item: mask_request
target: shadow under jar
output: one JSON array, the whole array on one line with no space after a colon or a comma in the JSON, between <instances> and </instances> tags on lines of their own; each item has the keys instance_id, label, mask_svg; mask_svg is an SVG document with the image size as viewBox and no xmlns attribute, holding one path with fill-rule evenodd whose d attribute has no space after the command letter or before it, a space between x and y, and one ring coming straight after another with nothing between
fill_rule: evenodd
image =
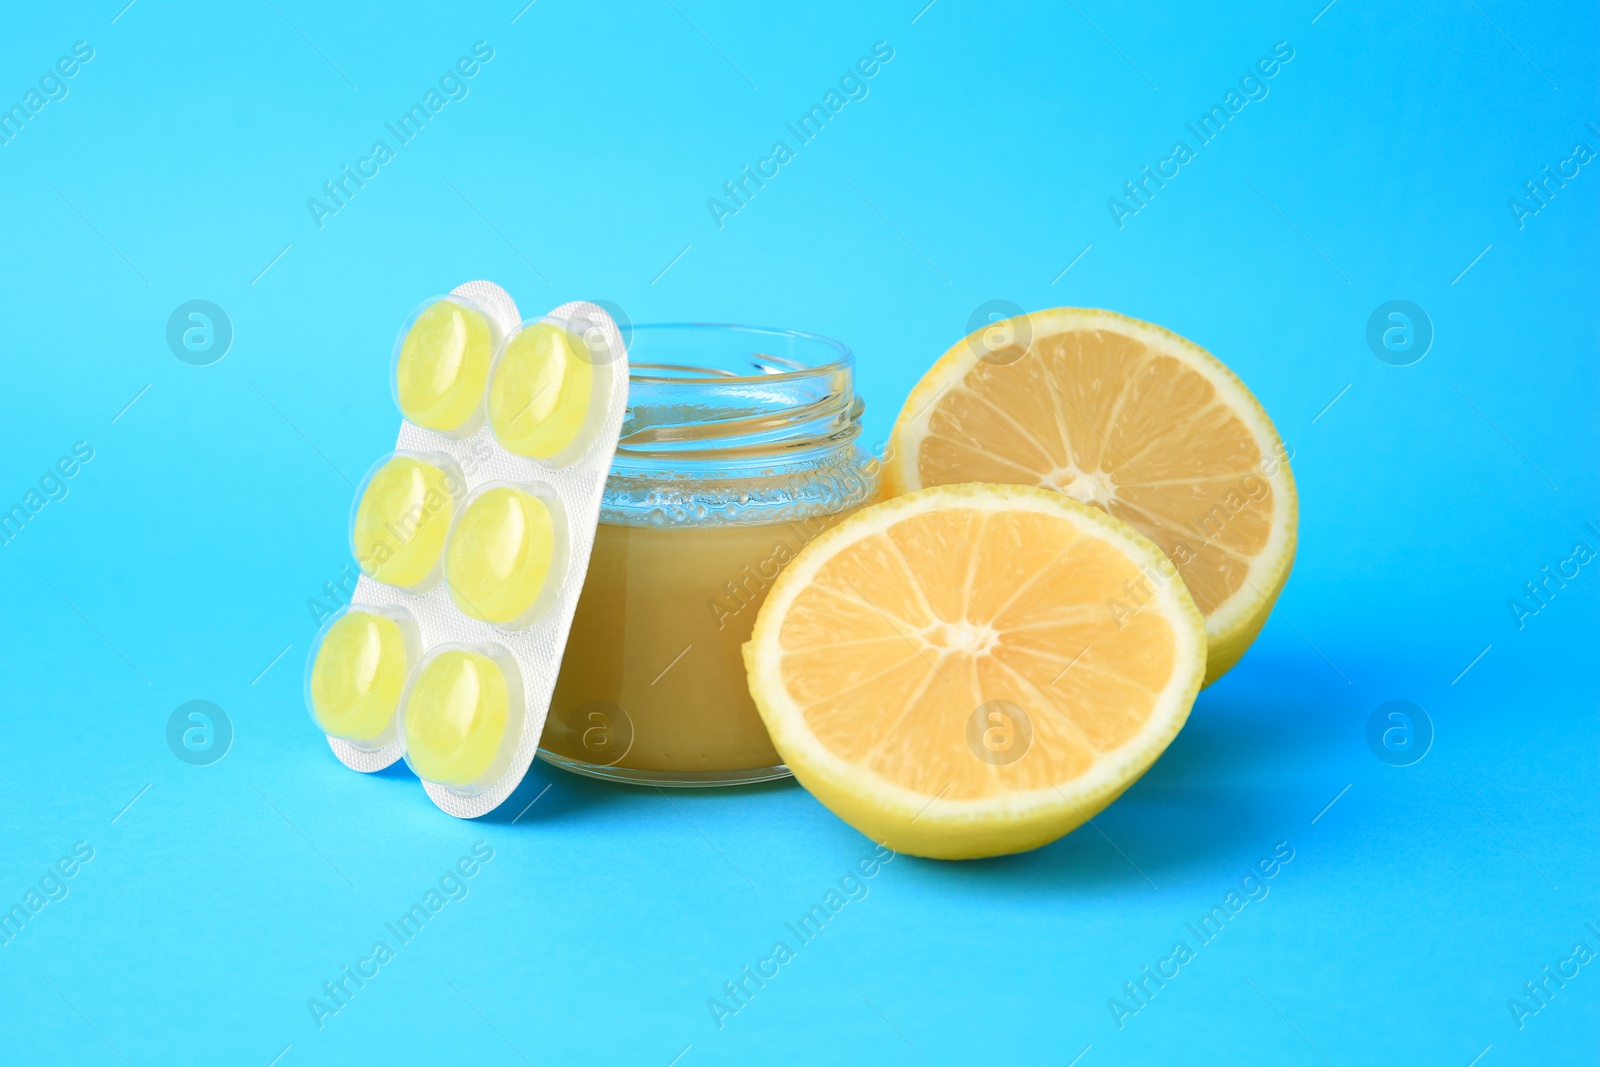
<instances>
[{"instance_id":1,"label":"shadow under jar","mask_svg":"<svg viewBox=\"0 0 1600 1067\"><path fill-rule=\"evenodd\" d=\"M538 755L559 767L597 777L658 785L709 786L765 781L788 776L748 692L741 645L749 639L758 609L778 572L817 534L878 496L877 464L858 444L863 406L853 390L853 355L839 342L804 333L725 325L676 324L635 327L631 338L628 408L606 485L596 538Z\"/></svg>"}]
</instances>

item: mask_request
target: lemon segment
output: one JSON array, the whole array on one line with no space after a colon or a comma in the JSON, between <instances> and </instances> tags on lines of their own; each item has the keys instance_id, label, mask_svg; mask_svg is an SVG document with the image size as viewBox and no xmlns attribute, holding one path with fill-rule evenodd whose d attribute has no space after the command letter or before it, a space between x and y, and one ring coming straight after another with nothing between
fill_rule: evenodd
<instances>
[{"instance_id":1,"label":"lemon segment","mask_svg":"<svg viewBox=\"0 0 1600 1067\"><path fill-rule=\"evenodd\" d=\"M1010 319L969 336L944 353L912 391L893 428L885 463L885 488L890 495L943 484L986 482L1040 486L1105 510L1139 530L1175 562L1206 622L1209 647L1207 685L1236 664L1261 630L1290 573L1296 548L1298 501L1287 450L1262 406L1235 374L1204 349L1162 327L1099 309L1056 308Z\"/></svg>"},{"instance_id":2,"label":"lemon segment","mask_svg":"<svg viewBox=\"0 0 1600 1067\"><path fill-rule=\"evenodd\" d=\"M434 655L420 670L406 701L403 723L407 760L419 777L427 781L456 787L474 784L494 765L503 743L510 714L510 697L507 681L500 665L486 655L452 648Z\"/></svg>"},{"instance_id":3,"label":"lemon segment","mask_svg":"<svg viewBox=\"0 0 1600 1067\"><path fill-rule=\"evenodd\" d=\"M973 858L1032 849L1060 837L1103 809L1152 764L1184 724L1206 668L1204 622L1176 569L1154 544L1117 518L1053 492L1025 486L968 484L925 489L863 509L809 543L781 573L767 595L744 653L750 691L777 749L803 785L852 827L899 850L936 858Z\"/></svg>"},{"instance_id":4,"label":"lemon segment","mask_svg":"<svg viewBox=\"0 0 1600 1067\"><path fill-rule=\"evenodd\" d=\"M588 417L595 373L581 337L550 323L537 323L521 331L509 342L494 369L489 388L489 419L495 435L507 450L533 459L550 459L568 449L578 437Z\"/></svg>"},{"instance_id":5,"label":"lemon segment","mask_svg":"<svg viewBox=\"0 0 1600 1067\"><path fill-rule=\"evenodd\" d=\"M374 579L402 589L413 589L427 582L434 572L441 555L450 523L453 502L450 481L444 470L429 462L398 454L383 464L368 480L358 506L352 532L352 548L362 570Z\"/></svg>"},{"instance_id":6,"label":"lemon segment","mask_svg":"<svg viewBox=\"0 0 1600 1067\"><path fill-rule=\"evenodd\" d=\"M445 433L455 432L470 422L480 407L491 362L494 339L489 322L482 313L450 300L440 300L429 306L415 319L402 344L395 368L397 400L403 415L414 424Z\"/></svg>"},{"instance_id":7,"label":"lemon segment","mask_svg":"<svg viewBox=\"0 0 1600 1067\"><path fill-rule=\"evenodd\" d=\"M445 575L450 594L458 608L469 616L500 625L508 625L525 617L538 601L550 575L556 544L555 528L549 506L536 495L512 488L500 487L487 490L469 502L456 522L446 550Z\"/></svg>"},{"instance_id":8,"label":"lemon segment","mask_svg":"<svg viewBox=\"0 0 1600 1067\"><path fill-rule=\"evenodd\" d=\"M326 734L363 743L377 738L390 726L400 702L409 666L405 638L398 622L383 615L354 610L341 615L327 630L316 653L310 677L310 691L313 717Z\"/></svg>"}]
</instances>

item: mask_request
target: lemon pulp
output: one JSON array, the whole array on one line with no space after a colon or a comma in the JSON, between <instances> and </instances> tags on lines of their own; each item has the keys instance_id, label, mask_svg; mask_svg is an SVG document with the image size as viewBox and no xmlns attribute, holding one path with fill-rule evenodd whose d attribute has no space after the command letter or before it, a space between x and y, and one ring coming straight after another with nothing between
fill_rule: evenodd
<instances>
[{"instance_id":1,"label":"lemon pulp","mask_svg":"<svg viewBox=\"0 0 1600 1067\"><path fill-rule=\"evenodd\" d=\"M570 446L584 427L593 388L594 368L584 354L587 350L579 336L548 323L538 323L520 332L507 346L489 383L489 418L494 433L504 447L519 455L541 459L553 457Z\"/></svg>"},{"instance_id":2,"label":"lemon pulp","mask_svg":"<svg viewBox=\"0 0 1600 1067\"><path fill-rule=\"evenodd\" d=\"M355 741L370 741L384 732L398 707L407 673L407 656L402 630L392 618L367 612L350 611L331 624L315 656L310 685L313 716L326 734Z\"/></svg>"},{"instance_id":3,"label":"lemon pulp","mask_svg":"<svg viewBox=\"0 0 1600 1067\"><path fill-rule=\"evenodd\" d=\"M443 550L451 515L451 494L446 473L433 464L406 456L396 456L383 465L369 480L358 507L353 536L353 548L361 569L377 580L402 588L412 588L424 582L432 573Z\"/></svg>"},{"instance_id":4,"label":"lemon pulp","mask_svg":"<svg viewBox=\"0 0 1600 1067\"><path fill-rule=\"evenodd\" d=\"M462 787L480 779L495 761L504 738L509 715L509 690L503 671L494 660L481 654L462 650L447 650L434 657L423 669L414 684L403 715L407 756L414 771L426 781Z\"/></svg>"},{"instance_id":5,"label":"lemon pulp","mask_svg":"<svg viewBox=\"0 0 1600 1067\"><path fill-rule=\"evenodd\" d=\"M508 624L525 615L537 600L548 578L554 552L554 527L548 506L537 496L511 488L493 488L474 499L463 512L451 536L445 560L445 575L452 598L463 613L492 623Z\"/></svg>"},{"instance_id":6,"label":"lemon pulp","mask_svg":"<svg viewBox=\"0 0 1600 1067\"><path fill-rule=\"evenodd\" d=\"M472 417L481 401L492 354L492 332L486 318L477 311L446 299L429 306L418 316L404 340L396 368L398 402L404 416L417 425L443 432L455 431Z\"/></svg>"}]
</instances>

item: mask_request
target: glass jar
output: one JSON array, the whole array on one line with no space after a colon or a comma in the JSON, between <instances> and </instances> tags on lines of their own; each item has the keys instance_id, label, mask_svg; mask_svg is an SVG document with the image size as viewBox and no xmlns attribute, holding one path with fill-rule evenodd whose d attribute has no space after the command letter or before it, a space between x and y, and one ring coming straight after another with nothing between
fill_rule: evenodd
<instances>
[{"instance_id":1,"label":"glass jar","mask_svg":"<svg viewBox=\"0 0 1600 1067\"><path fill-rule=\"evenodd\" d=\"M631 343L628 410L605 489L594 547L538 754L559 767L592 776L660 785L703 786L765 781L788 776L748 692L741 647L750 637L757 611L779 570L814 536L879 495L877 462L858 446L863 405L853 392L853 354L839 342L798 332L723 325L675 324L634 327Z\"/></svg>"}]
</instances>

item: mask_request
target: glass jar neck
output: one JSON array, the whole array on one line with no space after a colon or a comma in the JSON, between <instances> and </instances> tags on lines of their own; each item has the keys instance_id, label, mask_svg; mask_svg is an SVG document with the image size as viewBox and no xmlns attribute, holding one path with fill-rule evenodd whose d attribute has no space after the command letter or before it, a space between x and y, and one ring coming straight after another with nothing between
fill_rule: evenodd
<instances>
[{"instance_id":1,"label":"glass jar neck","mask_svg":"<svg viewBox=\"0 0 1600 1067\"><path fill-rule=\"evenodd\" d=\"M786 331L730 326L672 325L636 327L633 333L628 405L614 466L617 471L646 470L665 464L694 467L753 468L810 457L816 463L850 450L859 434L862 405L853 390L853 356L843 345L815 336Z\"/></svg>"},{"instance_id":2,"label":"glass jar neck","mask_svg":"<svg viewBox=\"0 0 1600 1067\"><path fill-rule=\"evenodd\" d=\"M866 455L857 447L863 404L853 390L853 357L844 345L813 335L738 326L667 325L635 327L631 338L628 404L601 514L604 521L671 525L699 521L743 524L787 521L816 513L833 513L863 502L877 490Z\"/></svg>"}]
</instances>

